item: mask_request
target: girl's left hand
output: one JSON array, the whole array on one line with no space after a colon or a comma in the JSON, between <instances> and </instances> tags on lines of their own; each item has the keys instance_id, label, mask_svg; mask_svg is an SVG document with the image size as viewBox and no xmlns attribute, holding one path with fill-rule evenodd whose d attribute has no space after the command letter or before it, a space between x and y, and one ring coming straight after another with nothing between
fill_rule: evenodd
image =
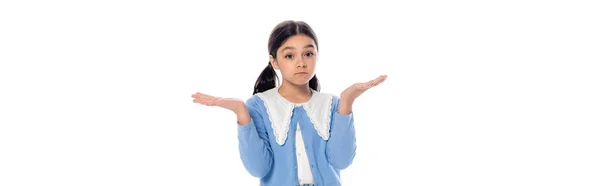
<instances>
[{"instance_id":1,"label":"girl's left hand","mask_svg":"<svg viewBox=\"0 0 600 186\"><path fill-rule=\"evenodd\" d=\"M378 85L387 79L387 75L382 75L377 78L369 81L367 82L356 83L352 85L343 91L340 96L340 101L348 103L352 103L356 98L362 94L367 90Z\"/></svg>"}]
</instances>

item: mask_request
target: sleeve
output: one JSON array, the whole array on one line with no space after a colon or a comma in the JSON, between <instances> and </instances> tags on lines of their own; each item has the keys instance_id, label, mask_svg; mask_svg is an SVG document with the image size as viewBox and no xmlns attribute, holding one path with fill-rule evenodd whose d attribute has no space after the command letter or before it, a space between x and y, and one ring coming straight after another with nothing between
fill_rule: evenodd
<instances>
[{"instance_id":1,"label":"sleeve","mask_svg":"<svg viewBox=\"0 0 600 186\"><path fill-rule=\"evenodd\" d=\"M355 133L353 113L345 115L338 113L339 97L333 96L332 106L331 108L332 116L330 128L330 137L327 142L326 151L327 158L331 166L339 170L349 167L352 163L356 153L356 138Z\"/></svg>"},{"instance_id":2,"label":"sleeve","mask_svg":"<svg viewBox=\"0 0 600 186\"><path fill-rule=\"evenodd\" d=\"M238 125L238 131L239 151L242 162L247 171L253 176L260 178L265 176L271 169L273 163L272 152L269 142L267 131L262 123L263 119L260 113L259 113L255 97L247 100L246 105L248 109L251 120L247 125Z\"/></svg>"}]
</instances>

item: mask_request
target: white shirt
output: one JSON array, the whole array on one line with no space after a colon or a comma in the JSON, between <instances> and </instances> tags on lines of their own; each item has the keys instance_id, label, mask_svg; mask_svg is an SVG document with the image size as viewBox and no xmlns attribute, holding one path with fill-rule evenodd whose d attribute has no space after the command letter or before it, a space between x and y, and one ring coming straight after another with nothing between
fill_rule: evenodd
<instances>
[{"instance_id":1,"label":"white shirt","mask_svg":"<svg viewBox=\"0 0 600 186\"><path fill-rule=\"evenodd\" d=\"M312 184L314 183L312 174L304 144L301 131L299 125L300 125L298 122L296 130L296 154L298 165L298 176L299 184Z\"/></svg>"}]
</instances>

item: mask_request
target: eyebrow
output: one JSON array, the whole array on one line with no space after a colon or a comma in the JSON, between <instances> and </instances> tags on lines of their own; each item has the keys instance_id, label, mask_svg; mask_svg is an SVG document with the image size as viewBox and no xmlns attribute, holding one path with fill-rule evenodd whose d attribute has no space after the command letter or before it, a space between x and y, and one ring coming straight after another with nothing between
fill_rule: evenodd
<instances>
[{"instance_id":1,"label":"eyebrow","mask_svg":"<svg viewBox=\"0 0 600 186\"><path fill-rule=\"evenodd\" d=\"M280 51L288 50L286 49L292 49L292 50L296 48L289 46L284 48ZM311 44L307 45L303 48L316 48Z\"/></svg>"}]
</instances>

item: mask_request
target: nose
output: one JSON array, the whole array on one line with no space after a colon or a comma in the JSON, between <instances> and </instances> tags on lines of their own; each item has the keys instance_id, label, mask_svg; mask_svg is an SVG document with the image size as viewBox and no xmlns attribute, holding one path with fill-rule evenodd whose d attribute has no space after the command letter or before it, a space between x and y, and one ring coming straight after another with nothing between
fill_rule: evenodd
<instances>
[{"instance_id":1,"label":"nose","mask_svg":"<svg viewBox=\"0 0 600 186\"><path fill-rule=\"evenodd\" d=\"M297 67L300 68L306 68L307 66L306 62L303 60L301 60L300 63L299 62Z\"/></svg>"}]
</instances>

